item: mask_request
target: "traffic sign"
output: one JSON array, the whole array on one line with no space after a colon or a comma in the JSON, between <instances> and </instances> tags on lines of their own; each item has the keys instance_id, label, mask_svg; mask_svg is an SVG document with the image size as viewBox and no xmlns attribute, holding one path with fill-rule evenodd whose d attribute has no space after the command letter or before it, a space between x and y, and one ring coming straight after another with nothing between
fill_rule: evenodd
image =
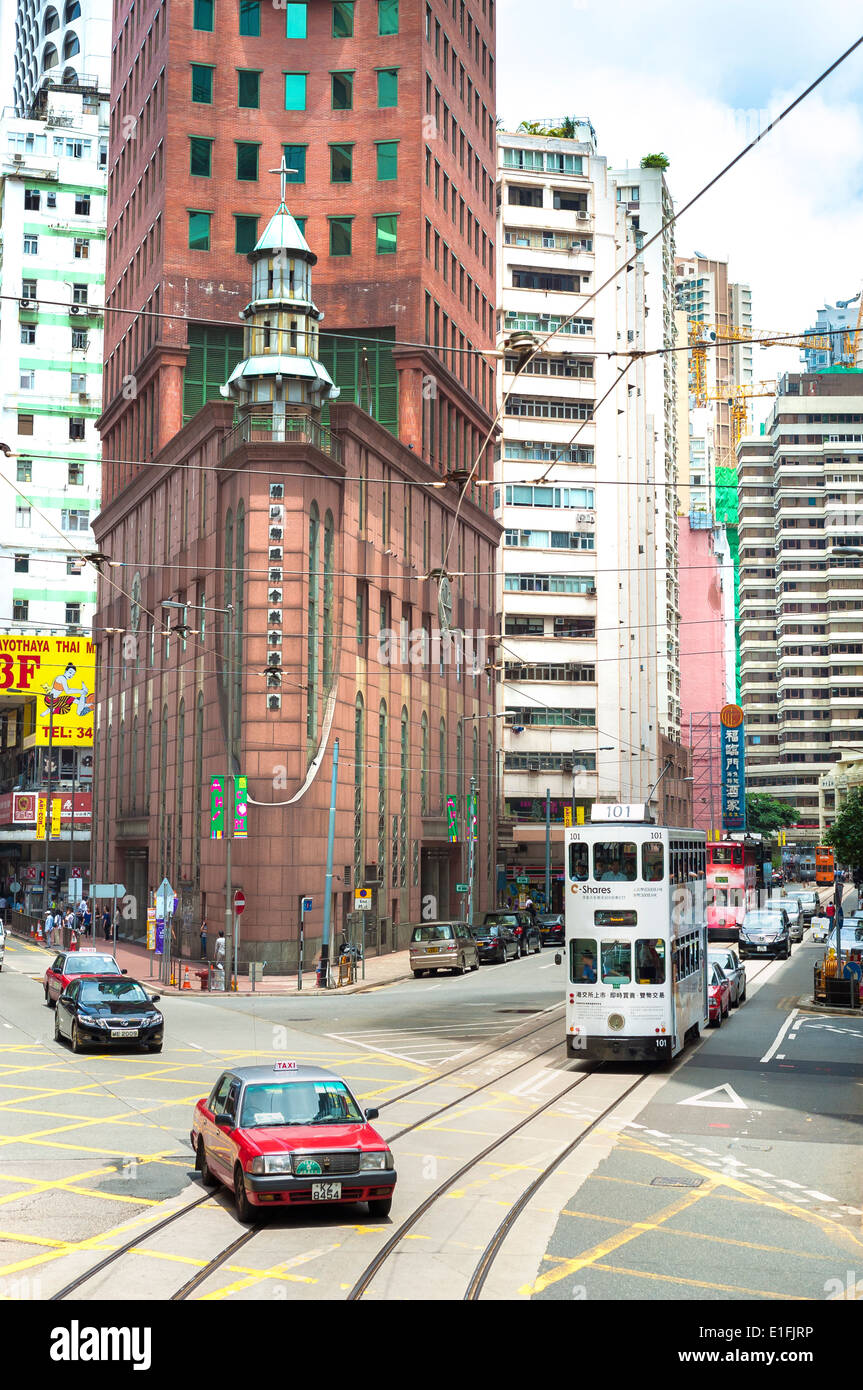
<instances>
[{"instance_id":1,"label":"traffic sign","mask_svg":"<svg viewBox=\"0 0 863 1390\"><path fill-rule=\"evenodd\" d=\"M157 910L157 918L165 919L173 912L174 891L168 879L164 877L155 893L155 903Z\"/></svg>"},{"instance_id":2,"label":"traffic sign","mask_svg":"<svg viewBox=\"0 0 863 1390\"><path fill-rule=\"evenodd\" d=\"M125 884L96 884L91 887L91 897L95 898L108 897L116 897L121 898L125 896L126 892Z\"/></svg>"},{"instance_id":3,"label":"traffic sign","mask_svg":"<svg viewBox=\"0 0 863 1390\"><path fill-rule=\"evenodd\" d=\"M519 876L516 880L517 884L524 886L529 885L530 881L529 877L525 876Z\"/></svg>"},{"instance_id":4,"label":"traffic sign","mask_svg":"<svg viewBox=\"0 0 863 1390\"><path fill-rule=\"evenodd\" d=\"M302 908L303 912L308 912L312 910L313 906L313 897L304 897L302 901Z\"/></svg>"},{"instance_id":5,"label":"traffic sign","mask_svg":"<svg viewBox=\"0 0 863 1390\"><path fill-rule=\"evenodd\" d=\"M456 892L460 894L467 893L469 890L469 885L464 883L460 883L456 885Z\"/></svg>"},{"instance_id":6,"label":"traffic sign","mask_svg":"<svg viewBox=\"0 0 863 1390\"><path fill-rule=\"evenodd\" d=\"M234 891L233 902L234 910L237 915L241 915L245 909L246 903L245 893L240 888Z\"/></svg>"},{"instance_id":7,"label":"traffic sign","mask_svg":"<svg viewBox=\"0 0 863 1390\"><path fill-rule=\"evenodd\" d=\"M372 911L372 889L359 888L355 890L355 911Z\"/></svg>"}]
</instances>

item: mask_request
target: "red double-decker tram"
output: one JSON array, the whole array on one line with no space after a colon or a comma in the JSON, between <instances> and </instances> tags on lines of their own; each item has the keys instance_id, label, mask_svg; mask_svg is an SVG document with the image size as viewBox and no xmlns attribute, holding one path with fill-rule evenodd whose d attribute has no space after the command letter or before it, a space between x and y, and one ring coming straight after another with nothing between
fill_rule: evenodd
<instances>
[{"instance_id":1,"label":"red double-decker tram","mask_svg":"<svg viewBox=\"0 0 863 1390\"><path fill-rule=\"evenodd\" d=\"M757 841L745 839L707 843L707 919L708 941L737 942L740 925L746 912L757 907L758 872L761 853L761 848Z\"/></svg>"}]
</instances>

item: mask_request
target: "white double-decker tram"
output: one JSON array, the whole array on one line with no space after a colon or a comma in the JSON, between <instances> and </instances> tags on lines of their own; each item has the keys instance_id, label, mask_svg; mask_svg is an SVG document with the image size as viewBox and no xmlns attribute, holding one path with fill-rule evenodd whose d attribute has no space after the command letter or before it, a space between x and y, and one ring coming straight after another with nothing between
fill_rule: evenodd
<instances>
[{"instance_id":1,"label":"white double-decker tram","mask_svg":"<svg viewBox=\"0 0 863 1390\"><path fill-rule=\"evenodd\" d=\"M566 884L567 1054L607 1060L664 1061L682 1050L688 1035L696 1036L708 1023L705 889L706 871L706 836L697 830L658 827L647 820L647 807L599 804L592 807L590 825L565 830Z\"/></svg>"}]
</instances>

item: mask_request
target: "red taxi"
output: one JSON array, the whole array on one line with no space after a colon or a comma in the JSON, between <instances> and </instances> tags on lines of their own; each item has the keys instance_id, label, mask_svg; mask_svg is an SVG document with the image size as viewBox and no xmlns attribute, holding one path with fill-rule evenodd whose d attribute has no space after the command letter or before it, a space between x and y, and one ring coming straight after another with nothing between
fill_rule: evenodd
<instances>
[{"instance_id":1,"label":"red taxi","mask_svg":"<svg viewBox=\"0 0 863 1390\"><path fill-rule=\"evenodd\" d=\"M383 1218L389 1215L396 1178L391 1150L367 1121L378 1117L377 1109L363 1111L345 1082L329 1071L279 1060L273 1064L235 1068L224 1072L207 1097L197 1101L190 1137L202 1183L209 1187L221 1182L233 1190L238 1218L245 1224L259 1218L264 1208L282 1205L367 1202L372 1217Z\"/></svg>"},{"instance_id":2,"label":"red taxi","mask_svg":"<svg viewBox=\"0 0 863 1390\"><path fill-rule=\"evenodd\" d=\"M43 983L46 1006L54 1007L60 995L72 981L85 975L126 975L126 971L121 969L113 956L87 949L60 952L54 959L46 971Z\"/></svg>"},{"instance_id":3,"label":"red taxi","mask_svg":"<svg viewBox=\"0 0 863 1390\"><path fill-rule=\"evenodd\" d=\"M708 964L708 998L709 1020L710 1024L720 1027L723 1019L729 1016L731 1005L731 983L719 964L714 961Z\"/></svg>"}]
</instances>

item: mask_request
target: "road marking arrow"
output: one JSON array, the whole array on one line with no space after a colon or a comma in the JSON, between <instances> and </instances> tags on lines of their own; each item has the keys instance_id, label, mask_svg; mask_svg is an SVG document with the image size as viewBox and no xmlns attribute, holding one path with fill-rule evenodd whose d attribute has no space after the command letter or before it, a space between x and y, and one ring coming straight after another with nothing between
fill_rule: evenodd
<instances>
[{"instance_id":1,"label":"road marking arrow","mask_svg":"<svg viewBox=\"0 0 863 1390\"><path fill-rule=\"evenodd\" d=\"M700 1093L693 1097L679 1101L678 1105L712 1108L730 1108L747 1110L749 1108L733 1089L729 1083L724 1083L720 1085ZM715 1096L719 1093L725 1093L726 1099L708 1099Z\"/></svg>"}]
</instances>

